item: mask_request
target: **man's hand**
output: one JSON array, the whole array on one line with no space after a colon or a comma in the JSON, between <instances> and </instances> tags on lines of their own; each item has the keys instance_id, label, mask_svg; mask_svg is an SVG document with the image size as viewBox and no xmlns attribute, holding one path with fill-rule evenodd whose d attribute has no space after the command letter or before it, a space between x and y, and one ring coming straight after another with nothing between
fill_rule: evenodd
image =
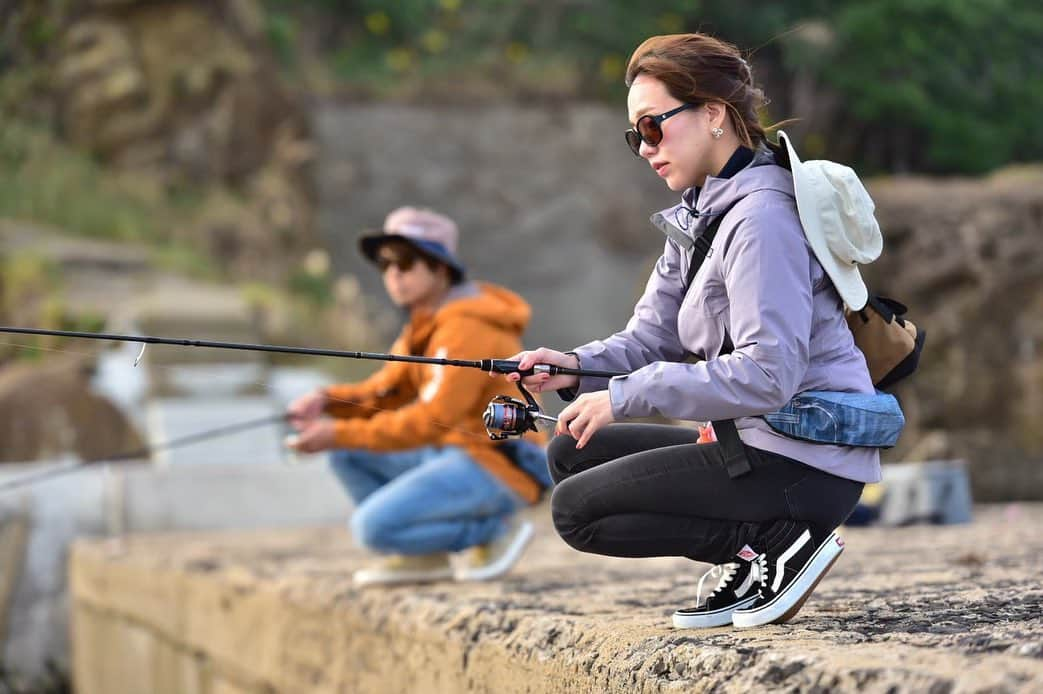
<instances>
[{"instance_id":1,"label":"man's hand","mask_svg":"<svg viewBox=\"0 0 1043 694\"><path fill-rule=\"evenodd\" d=\"M285 443L290 448L302 453L315 453L330 449L335 446L335 433L334 429L335 419L315 419L309 424L299 429L299 434L287 438Z\"/></svg>"},{"instance_id":2,"label":"man's hand","mask_svg":"<svg viewBox=\"0 0 1043 694\"><path fill-rule=\"evenodd\" d=\"M323 412L328 399L324 390L319 389L299 397L289 404L287 411L287 417L291 425L298 431L303 431L319 418Z\"/></svg>"},{"instance_id":3,"label":"man's hand","mask_svg":"<svg viewBox=\"0 0 1043 694\"><path fill-rule=\"evenodd\" d=\"M583 448L597 430L614 421L609 390L604 390L585 394L580 396L566 407L559 416L555 431L556 434L568 434L577 440L576 449Z\"/></svg>"}]
</instances>

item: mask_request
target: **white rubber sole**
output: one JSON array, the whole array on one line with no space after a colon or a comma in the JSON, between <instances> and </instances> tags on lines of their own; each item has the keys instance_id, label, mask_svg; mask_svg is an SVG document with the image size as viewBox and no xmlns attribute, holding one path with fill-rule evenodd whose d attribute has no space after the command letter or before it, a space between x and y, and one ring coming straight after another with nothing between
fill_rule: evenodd
<instances>
[{"instance_id":1,"label":"white rubber sole","mask_svg":"<svg viewBox=\"0 0 1043 694\"><path fill-rule=\"evenodd\" d=\"M672 619L675 628L709 628L728 625L732 625L733 615L736 610L747 608L756 601L758 596L754 595L729 607L710 612L688 613L678 611L673 614Z\"/></svg>"},{"instance_id":2,"label":"white rubber sole","mask_svg":"<svg viewBox=\"0 0 1043 694\"><path fill-rule=\"evenodd\" d=\"M496 561L477 568L460 568L456 570L454 576L457 581L480 581L489 580L505 573L519 560L525 549L534 536L534 525L528 521L524 521L514 530L514 534L506 550Z\"/></svg>"},{"instance_id":3,"label":"white rubber sole","mask_svg":"<svg viewBox=\"0 0 1043 694\"><path fill-rule=\"evenodd\" d=\"M745 628L760 626L772 623L783 623L789 620L798 612L819 582L828 571L844 549L843 541L835 531L820 546L801 572L785 590L774 597L771 601L752 609L735 610L733 614L734 627Z\"/></svg>"}]
</instances>

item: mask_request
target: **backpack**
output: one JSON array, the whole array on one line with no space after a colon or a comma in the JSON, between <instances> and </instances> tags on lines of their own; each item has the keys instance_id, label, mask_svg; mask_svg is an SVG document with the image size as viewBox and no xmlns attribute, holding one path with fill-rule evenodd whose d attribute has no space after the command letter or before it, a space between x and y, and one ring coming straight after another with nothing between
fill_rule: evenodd
<instances>
[{"instance_id":1,"label":"backpack","mask_svg":"<svg viewBox=\"0 0 1043 694\"><path fill-rule=\"evenodd\" d=\"M856 345L865 356L871 379L876 388L885 390L909 376L917 369L926 336L926 332L904 317L907 310L906 306L895 300L871 294L867 305L858 311L845 310L845 316Z\"/></svg>"}]
</instances>

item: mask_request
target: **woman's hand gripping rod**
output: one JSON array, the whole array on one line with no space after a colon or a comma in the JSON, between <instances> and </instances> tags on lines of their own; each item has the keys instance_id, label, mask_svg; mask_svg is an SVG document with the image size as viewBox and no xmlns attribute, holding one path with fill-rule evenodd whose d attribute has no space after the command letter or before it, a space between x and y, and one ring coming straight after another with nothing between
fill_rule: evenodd
<instances>
[{"instance_id":1,"label":"woman's hand gripping rod","mask_svg":"<svg viewBox=\"0 0 1043 694\"><path fill-rule=\"evenodd\" d=\"M625 372L577 369L548 364L537 364L528 370L520 370L518 361L492 359L485 359L474 363L482 370L491 373L507 374L512 373L518 373L524 377L535 374L546 373L552 375L571 375L591 377L610 378L617 376L625 375Z\"/></svg>"}]
</instances>

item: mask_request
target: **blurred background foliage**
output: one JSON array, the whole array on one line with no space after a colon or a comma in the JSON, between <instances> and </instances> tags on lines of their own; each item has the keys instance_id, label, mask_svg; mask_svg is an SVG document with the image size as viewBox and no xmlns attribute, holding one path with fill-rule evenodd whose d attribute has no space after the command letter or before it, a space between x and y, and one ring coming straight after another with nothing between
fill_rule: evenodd
<instances>
[{"instance_id":1,"label":"blurred background foliage","mask_svg":"<svg viewBox=\"0 0 1043 694\"><path fill-rule=\"evenodd\" d=\"M624 95L623 74L628 53L649 35L703 30L727 38L748 52L773 101L764 117L771 122L797 116L808 122L806 152L851 153L866 170L981 173L1009 162L1043 158L1043 135L1036 124L1043 107L1043 5L1034 0L790 0L768 3L739 0L723 3L671 0L649 4L610 0L408 0L392 3L369 0L266 0L266 32L285 70L314 89L345 90L362 97L577 99L599 99L621 104ZM810 102L794 96L810 86L814 93Z\"/></svg>"},{"instance_id":2,"label":"blurred background foliage","mask_svg":"<svg viewBox=\"0 0 1043 694\"><path fill-rule=\"evenodd\" d=\"M780 2L673 0L647 4L610 0L286 0L51 0L0 2L0 217L44 223L69 234L151 246L162 267L199 277L275 283L316 309L358 301L358 291L329 270L308 269L309 253L322 245L316 234L315 140L309 129L320 106L339 100L455 105L604 103L623 117L625 65L630 52L649 35L701 30L727 39L745 51L770 99L762 118L768 123L796 118L788 127L808 158L823 156L851 163L864 173L981 174L1011 163L1043 160L1043 130L1035 126L1043 107L1043 5L1034 0L786 0Z\"/></svg>"},{"instance_id":3,"label":"blurred background foliage","mask_svg":"<svg viewBox=\"0 0 1043 694\"><path fill-rule=\"evenodd\" d=\"M664 191L641 171L618 138L625 121L624 67L632 50L649 35L703 30L741 47L770 100L761 117L768 123L783 122L804 156L846 162L868 177L889 247L869 283L906 300L931 333L923 371L905 399L912 430L900 455L911 459L980 458L979 483L992 497L1041 493L1039 421L1043 412L1043 316L1039 310L1043 257L1039 250L1043 91L1043 6L1036 0L730 0L661 0L655 4L599 0L0 0L0 321L44 326L103 325L133 293L112 266L149 288L175 279L222 301L229 285L241 293L257 341L384 349L400 315L378 301L379 279L357 256L352 236L400 203L429 204L452 214L479 244L469 246L477 276L494 276L540 308L529 335L567 345L616 326L643 280L647 207ZM586 257L592 247L617 272L602 284L561 258ZM523 233L534 240L538 263L501 263Z\"/></svg>"}]
</instances>

